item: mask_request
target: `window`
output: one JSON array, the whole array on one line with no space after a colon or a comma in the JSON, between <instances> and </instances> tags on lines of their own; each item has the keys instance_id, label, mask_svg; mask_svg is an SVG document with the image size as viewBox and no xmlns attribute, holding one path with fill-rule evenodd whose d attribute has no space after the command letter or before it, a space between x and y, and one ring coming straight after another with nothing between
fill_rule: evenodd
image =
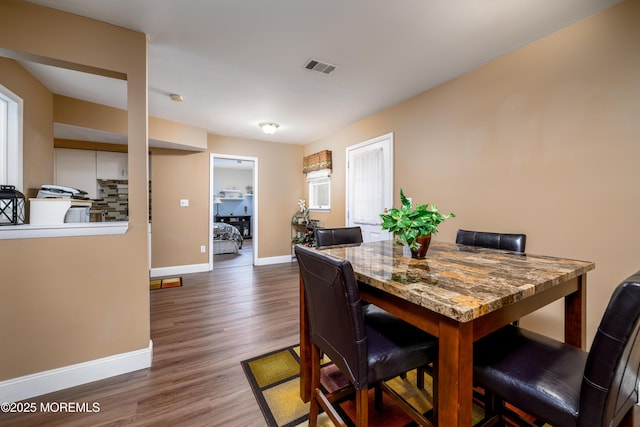
<instances>
[{"instance_id":1,"label":"window","mask_svg":"<svg viewBox=\"0 0 640 427\"><path fill-rule=\"evenodd\" d=\"M0 84L0 184L5 185L14 185L18 190L22 191L23 184L22 171L23 167L22 146L22 99Z\"/></svg>"},{"instance_id":2,"label":"window","mask_svg":"<svg viewBox=\"0 0 640 427\"><path fill-rule=\"evenodd\" d=\"M309 195L309 209L317 211L330 211L330 179L329 170L320 170L320 171L307 172L307 176Z\"/></svg>"}]
</instances>

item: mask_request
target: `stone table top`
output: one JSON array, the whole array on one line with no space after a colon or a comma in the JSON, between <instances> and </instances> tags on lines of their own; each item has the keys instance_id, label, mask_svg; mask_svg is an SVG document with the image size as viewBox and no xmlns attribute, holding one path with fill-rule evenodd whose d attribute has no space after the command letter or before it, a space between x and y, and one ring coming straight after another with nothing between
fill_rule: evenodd
<instances>
[{"instance_id":1,"label":"stone table top","mask_svg":"<svg viewBox=\"0 0 640 427\"><path fill-rule=\"evenodd\" d=\"M357 280L461 322L467 322L579 276L595 268L595 264L591 262L519 253L432 241L425 259L414 259L403 256L403 247L390 240L378 242L370 242L357 245L327 248L320 250L334 257L351 261Z\"/></svg>"}]
</instances>

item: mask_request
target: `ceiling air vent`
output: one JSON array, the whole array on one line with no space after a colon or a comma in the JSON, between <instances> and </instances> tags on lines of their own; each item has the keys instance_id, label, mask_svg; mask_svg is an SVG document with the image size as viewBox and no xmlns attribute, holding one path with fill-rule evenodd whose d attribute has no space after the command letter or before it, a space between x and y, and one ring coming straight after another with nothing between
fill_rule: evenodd
<instances>
[{"instance_id":1,"label":"ceiling air vent","mask_svg":"<svg viewBox=\"0 0 640 427\"><path fill-rule=\"evenodd\" d=\"M308 70L313 71L319 72L325 74L329 74L335 70L337 66L330 64L321 62L317 60L311 59L305 64L304 68Z\"/></svg>"}]
</instances>

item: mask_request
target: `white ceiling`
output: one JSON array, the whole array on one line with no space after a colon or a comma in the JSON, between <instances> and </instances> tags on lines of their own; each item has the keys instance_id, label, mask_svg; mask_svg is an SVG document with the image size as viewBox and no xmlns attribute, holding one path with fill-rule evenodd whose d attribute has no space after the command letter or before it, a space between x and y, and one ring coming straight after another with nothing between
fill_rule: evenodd
<instances>
[{"instance_id":1,"label":"white ceiling","mask_svg":"<svg viewBox=\"0 0 640 427\"><path fill-rule=\"evenodd\" d=\"M334 132L342 127L425 91L506 53L616 4L619 0L321 0L30 0L35 3L74 13L146 33L149 41L149 115L201 127L215 134L288 143L306 144ZM43 75L41 79L54 93L86 99L88 90L79 79L52 79L50 83ZM303 66L310 58L336 65L336 70L328 75L306 70ZM275 135L263 135L257 124L264 121L280 123L280 128ZM107 88L98 91L101 103L117 106L118 100L109 97L119 92ZM168 98L171 93L181 94L185 100L178 104Z\"/></svg>"}]
</instances>

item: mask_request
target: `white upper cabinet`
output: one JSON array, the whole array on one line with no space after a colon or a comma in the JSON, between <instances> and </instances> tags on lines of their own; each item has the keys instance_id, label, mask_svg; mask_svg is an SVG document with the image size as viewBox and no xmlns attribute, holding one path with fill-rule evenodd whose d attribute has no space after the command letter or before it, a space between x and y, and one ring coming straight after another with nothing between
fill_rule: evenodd
<instances>
[{"instance_id":1,"label":"white upper cabinet","mask_svg":"<svg viewBox=\"0 0 640 427\"><path fill-rule=\"evenodd\" d=\"M124 180L128 179L128 157L127 153L113 152L98 151L96 159L97 161L97 179L107 179Z\"/></svg>"}]
</instances>

